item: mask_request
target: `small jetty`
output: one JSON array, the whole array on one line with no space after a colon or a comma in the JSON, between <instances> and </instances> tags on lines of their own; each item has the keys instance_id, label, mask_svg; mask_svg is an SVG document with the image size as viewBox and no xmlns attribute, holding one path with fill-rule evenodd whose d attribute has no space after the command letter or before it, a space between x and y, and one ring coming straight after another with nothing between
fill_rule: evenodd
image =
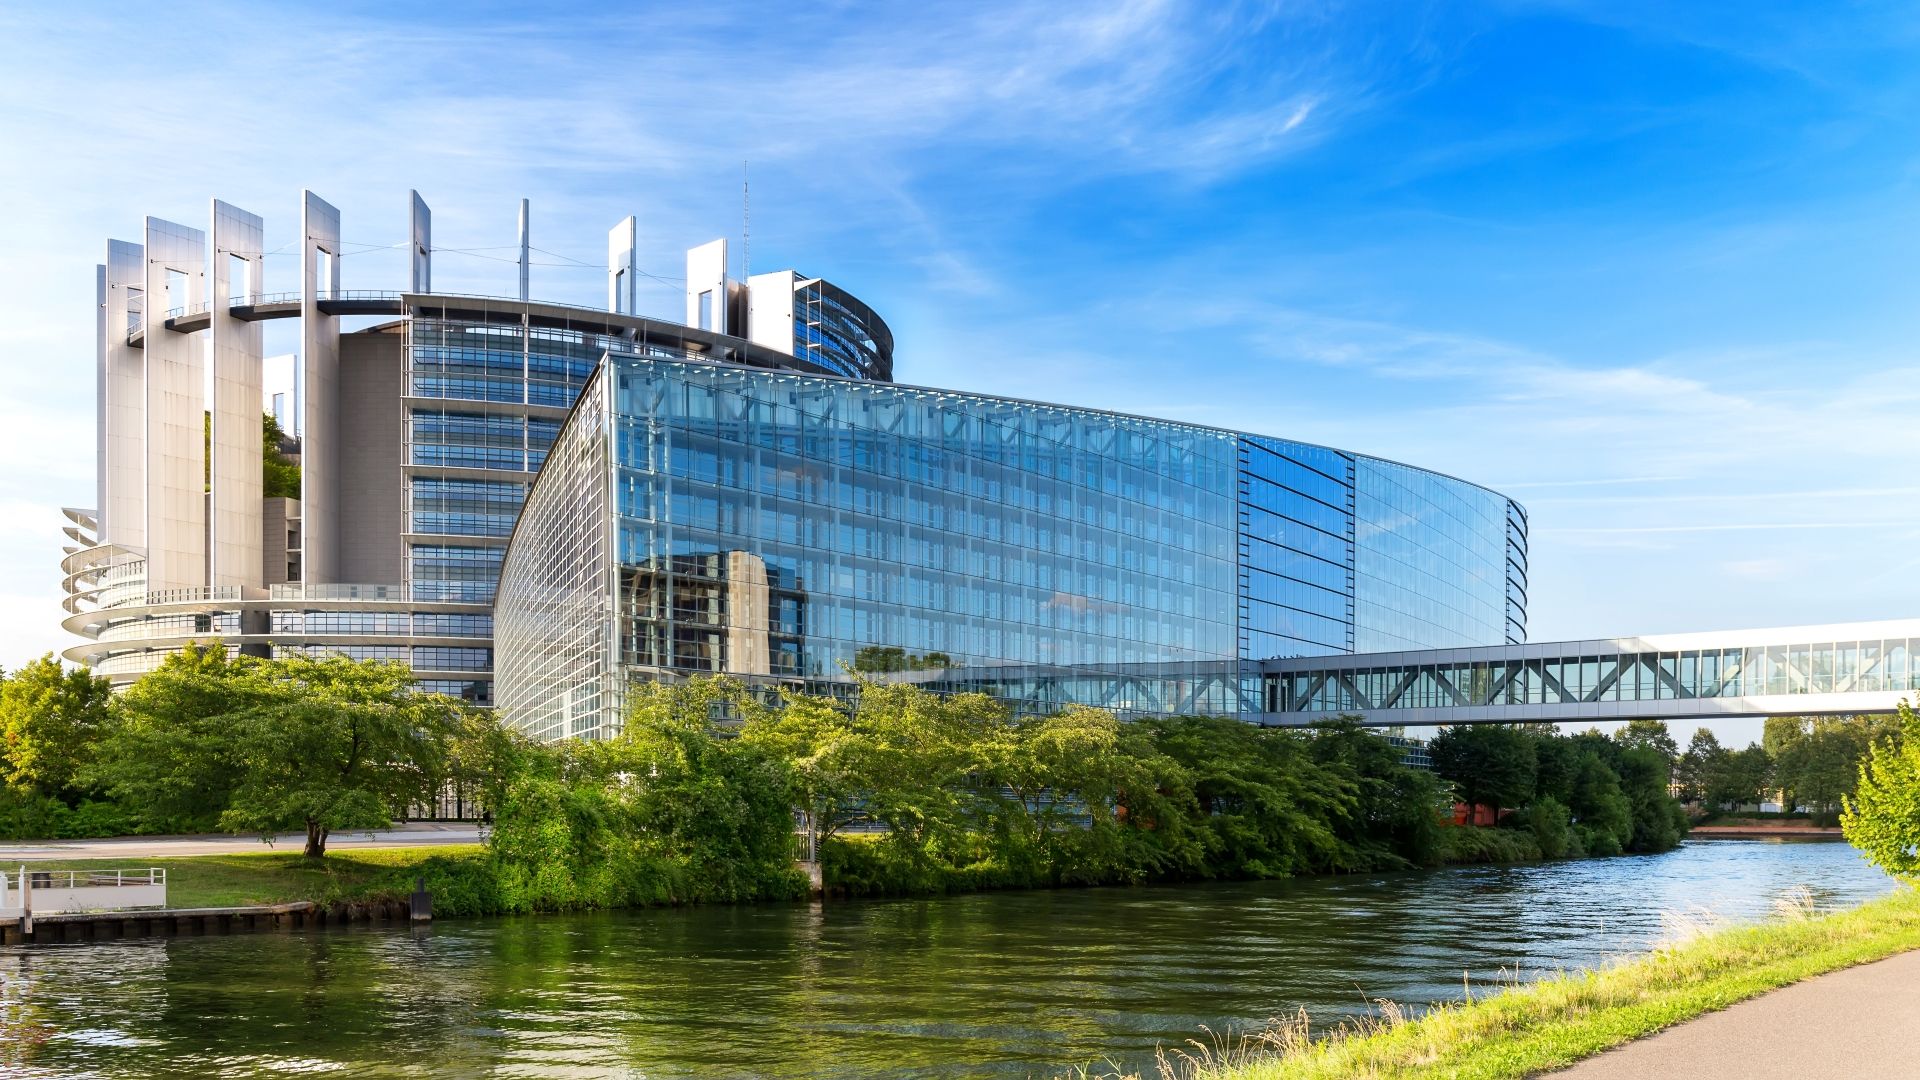
<instances>
[{"instance_id":1,"label":"small jetty","mask_svg":"<svg viewBox=\"0 0 1920 1080\"><path fill-rule=\"evenodd\" d=\"M165 938L295 930L353 923L424 921L413 916L407 901L367 901L329 905L301 902L241 907L73 912L26 916L0 915L0 946L89 943L135 938Z\"/></svg>"},{"instance_id":2,"label":"small jetty","mask_svg":"<svg viewBox=\"0 0 1920 1080\"><path fill-rule=\"evenodd\" d=\"M82 943L133 938L198 936L261 931L285 931L336 924L404 920L419 923L431 920L431 898L421 882L410 899L346 901L323 905L308 901L248 906L207 908L170 908L166 906L166 871L159 868L99 871L31 870L24 865L16 872L0 871L0 946Z\"/></svg>"}]
</instances>

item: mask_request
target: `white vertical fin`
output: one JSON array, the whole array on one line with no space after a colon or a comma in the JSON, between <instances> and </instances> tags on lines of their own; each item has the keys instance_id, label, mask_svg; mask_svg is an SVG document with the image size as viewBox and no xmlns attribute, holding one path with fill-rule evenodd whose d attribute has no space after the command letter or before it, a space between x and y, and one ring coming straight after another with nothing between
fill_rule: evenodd
<instances>
[{"instance_id":1,"label":"white vertical fin","mask_svg":"<svg viewBox=\"0 0 1920 1080\"><path fill-rule=\"evenodd\" d=\"M210 237L209 339L212 373L210 490L211 514L210 584L258 588L263 586L262 523L263 476L261 438L263 335L261 324L236 318L230 308L264 293L263 276L264 231L262 218L215 199L212 203Z\"/></svg>"},{"instance_id":2,"label":"white vertical fin","mask_svg":"<svg viewBox=\"0 0 1920 1080\"><path fill-rule=\"evenodd\" d=\"M321 312L320 299L330 299L340 290L340 211L309 191L303 191L301 259L302 371L302 560L303 582L332 582L337 580L338 555L336 545L339 499L337 470L333 466L340 453L337 418L339 347L339 317Z\"/></svg>"},{"instance_id":3,"label":"white vertical fin","mask_svg":"<svg viewBox=\"0 0 1920 1080\"><path fill-rule=\"evenodd\" d=\"M145 227L145 298L143 319L145 360L145 545L147 552L147 590L158 591L199 588L208 584L206 549L205 367L203 342L193 335L166 329L169 314L190 314L206 301L206 233L194 228L148 216Z\"/></svg>"},{"instance_id":4,"label":"white vertical fin","mask_svg":"<svg viewBox=\"0 0 1920 1080\"><path fill-rule=\"evenodd\" d=\"M530 299L530 201L524 197L520 202L518 224L518 240L519 300L526 301Z\"/></svg>"},{"instance_id":5,"label":"white vertical fin","mask_svg":"<svg viewBox=\"0 0 1920 1080\"><path fill-rule=\"evenodd\" d=\"M628 216L610 230L608 253L608 311L621 314L636 315L637 301L637 218Z\"/></svg>"},{"instance_id":6,"label":"white vertical fin","mask_svg":"<svg viewBox=\"0 0 1920 1080\"><path fill-rule=\"evenodd\" d=\"M143 351L128 342L134 329L144 330L145 259L142 245L109 239L106 250L99 327L99 411L101 419L97 517L99 542L139 548L145 545L145 360Z\"/></svg>"},{"instance_id":7,"label":"white vertical fin","mask_svg":"<svg viewBox=\"0 0 1920 1080\"><path fill-rule=\"evenodd\" d=\"M411 292L422 294L431 292L431 258L432 252L429 208L418 192L410 190L411 280Z\"/></svg>"}]
</instances>

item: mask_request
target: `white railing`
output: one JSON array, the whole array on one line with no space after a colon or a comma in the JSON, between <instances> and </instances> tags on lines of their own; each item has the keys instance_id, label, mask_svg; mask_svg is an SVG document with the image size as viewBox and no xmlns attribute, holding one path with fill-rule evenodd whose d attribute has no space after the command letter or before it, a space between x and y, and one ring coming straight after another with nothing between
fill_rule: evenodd
<instances>
[{"instance_id":1,"label":"white railing","mask_svg":"<svg viewBox=\"0 0 1920 1080\"><path fill-rule=\"evenodd\" d=\"M19 917L35 915L166 906L167 871L164 867L106 870L34 870L22 865L15 871L0 870L0 917Z\"/></svg>"}]
</instances>

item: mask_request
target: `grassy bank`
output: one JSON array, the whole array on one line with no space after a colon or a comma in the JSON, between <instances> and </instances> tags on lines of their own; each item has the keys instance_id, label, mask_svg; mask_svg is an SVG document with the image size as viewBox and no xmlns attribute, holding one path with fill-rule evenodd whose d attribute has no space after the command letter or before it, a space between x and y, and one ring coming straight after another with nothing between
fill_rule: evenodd
<instances>
[{"instance_id":1,"label":"grassy bank","mask_svg":"<svg viewBox=\"0 0 1920 1080\"><path fill-rule=\"evenodd\" d=\"M342 851L316 860L295 853L265 852L167 858L88 860L36 860L29 863L33 870L113 870L134 867L159 867L167 870L169 907L231 907L303 901L322 903L404 895L411 890L414 873L450 865L480 862L484 849L478 844Z\"/></svg>"},{"instance_id":2,"label":"grassy bank","mask_svg":"<svg viewBox=\"0 0 1920 1080\"><path fill-rule=\"evenodd\" d=\"M1542 980L1469 1003L1439 1007L1414 1020L1387 1006L1370 1022L1338 1030L1324 1039L1303 1024L1284 1024L1201 1061L1188 1061L1170 1072L1200 1080L1327 1080L1358 1077L1373 1080L1515 1080L1569 1064L1619 1044L1802 979L1920 947L1920 892L1905 888L1893 895L1840 913L1814 917L1788 912L1771 922L1714 932L1594 971Z\"/></svg>"}]
</instances>

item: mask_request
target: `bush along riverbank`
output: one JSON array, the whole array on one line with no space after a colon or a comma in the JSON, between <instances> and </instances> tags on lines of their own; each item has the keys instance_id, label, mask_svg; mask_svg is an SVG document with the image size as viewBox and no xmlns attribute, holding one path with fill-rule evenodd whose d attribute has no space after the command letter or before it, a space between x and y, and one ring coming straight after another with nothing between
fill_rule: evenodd
<instances>
[{"instance_id":1,"label":"bush along riverbank","mask_svg":"<svg viewBox=\"0 0 1920 1080\"><path fill-rule=\"evenodd\" d=\"M1804 907L1787 906L1770 922L1712 932L1595 970L1543 979L1464 1003L1442 1004L1418 1015L1383 1001L1369 1020L1316 1030L1304 1018L1249 1035L1231 1037L1193 1055L1173 1055L1161 1071L1163 1080L1326 1080L1356 1076L1402 1080L1517 1080L1571 1064L1607 1049L1802 979L1920 948L1920 893L1905 887L1891 896L1842 912L1813 917Z\"/></svg>"},{"instance_id":2,"label":"bush along riverbank","mask_svg":"<svg viewBox=\"0 0 1920 1080\"><path fill-rule=\"evenodd\" d=\"M726 679L634 687L627 727L615 740L535 746L499 733L478 757L494 782L495 831L484 855L426 859L408 869L403 885L423 875L445 915L799 898L809 886L794 857L813 846L828 894L846 896L932 895L977 890L1261 878L1666 850L1684 836L1684 816L1666 792L1665 760L1654 751L1593 733L1566 737L1549 728L1457 729L1435 740L1437 772L1406 767L1398 748L1347 720L1302 730L1265 729L1219 717L1120 721L1103 711L1071 707L1051 716L1025 718L983 695L936 696L908 685L867 683L853 704L796 694L769 704ZM1456 787L1471 799L1514 807L1496 828L1448 825Z\"/></svg>"}]
</instances>

